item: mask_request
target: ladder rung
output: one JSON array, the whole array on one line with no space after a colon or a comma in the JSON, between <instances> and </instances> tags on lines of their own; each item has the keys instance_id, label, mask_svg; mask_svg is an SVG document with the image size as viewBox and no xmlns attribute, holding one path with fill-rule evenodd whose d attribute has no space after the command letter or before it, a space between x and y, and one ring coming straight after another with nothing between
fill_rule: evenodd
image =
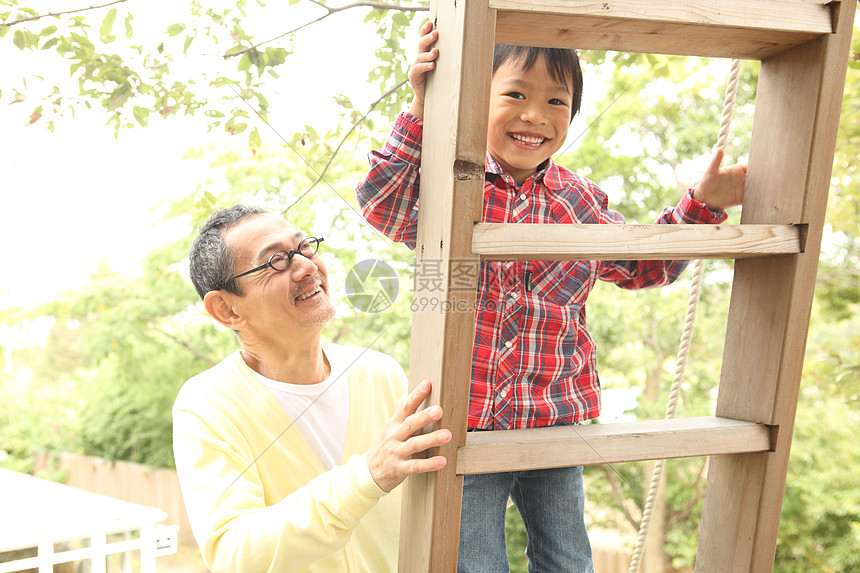
<instances>
[{"instance_id":1,"label":"ladder rung","mask_svg":"<svg viewBox=\"0 0 860 573\"><path fill-rule=\"evenodd\" d=\"M803 249L802 232L804 225L635 225L476 223L473 232L472 252L485 260L653 260L732 259L801 253Z\"/></svg>"},{"instance_id":2,"label":"ladder rung","mask_svg":"<svg viewBox=\"0 0 860 573\"><path fill-rule=\"evenodd\" d=\"M496 43L653 53L753 59L762 59L805 42L816 36L833 32L831 11L826 1L792 0L731 0L727 1L675 0L668 1L640 0L490 0L490 9L497 9L496 28Z\"/></svg>"},{"instance_id":3,"label":"ladder rung","mask_svg":"<svg viewBox=\"0 0 860 573\"><path fill-rule=\"evenodd\" d=\"M461 475L560 467L687 457L772 451L775 438L775 427L757 423L718 417L700 417L610 424L595 424L467 433L466 445L459 448L456 470Z\"/></svg>"}]
</instances>

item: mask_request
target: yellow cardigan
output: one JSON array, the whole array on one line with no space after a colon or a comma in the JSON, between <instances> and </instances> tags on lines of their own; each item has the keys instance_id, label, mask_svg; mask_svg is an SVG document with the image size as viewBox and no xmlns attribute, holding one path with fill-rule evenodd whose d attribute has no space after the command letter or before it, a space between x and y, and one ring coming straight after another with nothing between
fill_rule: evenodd
<instances>
[{"instance_id":1,"label":"yellow cardigan","mask_svg":"<svg viewBox=\"0 0 860 573\"><path fill-rule=\"evenodd\" d=\"M383 573L396 570L400 511L400 487L387 495L373 481L363 454L373 445L406 389L406 378L401 367L390 357L371 350L325 343L325 351L347 365L350 388L349 420L342 465L327 471L269 390L259 382L237 352L185 383L174 404L174 454L182 492L193 531L207 566L214 572L244 573L257 572L356 572Z\"/></svg>"}]
</instances>

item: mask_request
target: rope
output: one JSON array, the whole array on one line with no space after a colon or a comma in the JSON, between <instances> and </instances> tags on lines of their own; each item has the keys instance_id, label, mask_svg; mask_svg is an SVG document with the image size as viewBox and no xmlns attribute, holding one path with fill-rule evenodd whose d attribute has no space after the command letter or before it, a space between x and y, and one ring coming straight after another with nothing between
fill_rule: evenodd
<instances>
[{"instance_id":1,"label":"rope","mask_svg":"<svg viewBox=\"0 0 860 573\"><path fill-rule=\"evenodd\" d=\"M666 419L671 419L675 417L683 379L686 368L700 295L704 268L704 261L700 259L692 262L692 281L685 320L679 347L679 351L666 412ZM662 459L656 462L653 473L644 511L640 523L639 533L628 573L638 573L644 549L644 545L663 472L666 460ZM732 62L725 96L716 149L725 149L736 99L741 61L735 58Z\"/></svg>"}]
</instances>

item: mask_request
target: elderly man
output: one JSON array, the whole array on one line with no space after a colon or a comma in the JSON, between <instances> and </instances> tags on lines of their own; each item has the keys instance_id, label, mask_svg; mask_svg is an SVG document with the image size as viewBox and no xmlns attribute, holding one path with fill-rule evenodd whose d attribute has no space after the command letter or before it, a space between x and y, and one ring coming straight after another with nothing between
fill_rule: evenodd
<instances>
[{"instance_id":1,"label":"elderly man","mask_svg":"<svg viewBox=\"0 0 860 573\"><path fill-rule=\"evenodd\" d=\"M322 340L322 328L335 314L328 284L326 267L317 250L324 239L303 235L278 216L263 209L237 206L216 213L202 226L190 252L191 277L208 313L218 322L237 333L241 349L212 368L190 379L178 394L173 411L176 466L193 531L207 566L214 572L246 573L256 571L384 572L396 570L399 527L400 499L396 488L408 475L438 470L446 464L444 457L414 458L415 454L446 443L452 438L448 429L417 435L417 431L442 418L438 406L418 411L431 388L427 380L405 397L405 374L392 358L372 350L333 344Z\"/></svg>"}]
</instances>

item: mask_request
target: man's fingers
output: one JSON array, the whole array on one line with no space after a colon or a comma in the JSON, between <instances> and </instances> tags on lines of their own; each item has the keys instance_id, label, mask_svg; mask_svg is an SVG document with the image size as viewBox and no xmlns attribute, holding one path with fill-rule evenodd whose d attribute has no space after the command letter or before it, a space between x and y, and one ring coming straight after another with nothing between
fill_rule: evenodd
<instances>
[{"instance_id":1,"label":"man's fingers","mask_svg":"<svg viewBox=\"0 0 860 573\"><path fill-rule=\"evenodd\" d=\"M408 416L403 420L394 435L399 440L404 442L427 426L441 419L443 414L442 409L438 406L432 406Z\"/></svg>"},{"instance_id":2,"label":"man's fingers","mask_svg":"<svg viewBox=\"0 0 860 573\"><path fill-rule=\"evenodd\" d=\"M442 429L430 433L414 436L405 442L405 450L409 456L428 450L432 448L441 446L450 442L452 435L449 429Z\"/></svg>"},{"instance_id":3,"label":"man's fingers","mask_svg":"<svg viewBox=\"0 0 860 573\"><path fill-rule=\"evenodd\" d=\"M395 416L397 420L401 422L411 415L415 414L420 406L429 395L431 390L431 385L429 381L424 380L414 389L399 401L398 407Z\"/></svg>"},{"instance_id":4,"label":"man's fingers","mask_svg":"<svg viewBox=\"0 0 860 573\"><path fill-rule=\"evenodd\" d=\"M447 464L447 459L439 455L434 457L425 459L415 459L411 460L410 466L406 473L410 474L427 473L441 469Z\"/></svg>"}]
</instances>

